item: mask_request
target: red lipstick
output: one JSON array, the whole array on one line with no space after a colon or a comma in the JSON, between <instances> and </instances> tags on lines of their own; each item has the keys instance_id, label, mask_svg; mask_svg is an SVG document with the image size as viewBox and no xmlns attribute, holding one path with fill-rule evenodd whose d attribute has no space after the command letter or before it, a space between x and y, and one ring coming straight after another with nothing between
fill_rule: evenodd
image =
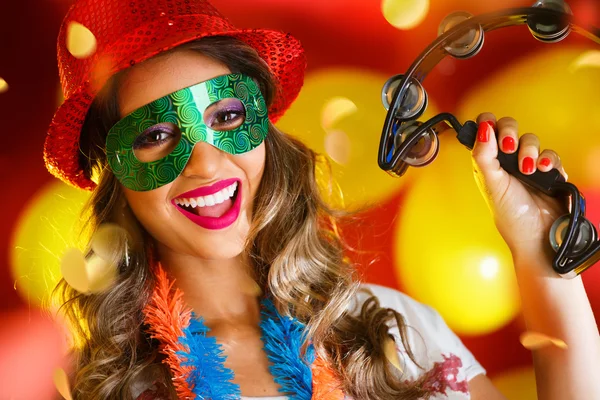
<instances>
[{"instance_id":1,"label":"red lipstick","mask_svg":"<svg viewBox=\"0 0 600 400\"><path fill-rule=\"evenodd\" d=\"M206 229L215 230L223 229L233 224L237 219L240 213L242 193L240 180L235 178L220 181L210 186L201 187L179 195L171 200L171 203L186 217L196 224ZM211 195L217 193L223 189L230 186L237 182L236 192L234 195L235 199L231 207L221 217L214 217L198 215L188 211L184 207L177 204L174 200L181 199L188 199ZM213 206L204 206L207 207L217 207L222 204L218 204ZM231 201L230 199L225 201Z\"/></svg>"}]
</instances>

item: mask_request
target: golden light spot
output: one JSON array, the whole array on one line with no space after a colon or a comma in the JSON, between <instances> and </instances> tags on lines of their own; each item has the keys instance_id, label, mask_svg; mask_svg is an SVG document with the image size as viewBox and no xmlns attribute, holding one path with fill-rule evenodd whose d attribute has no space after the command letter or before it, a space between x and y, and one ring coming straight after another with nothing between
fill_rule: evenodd
<instances>
[{"instance_id":1,"label":"golden light spot","mask_svg":"<svg viewBox=\"0 0 600 400\"><path fill-rule=\"evenodd\" d=\"M117 261L124 257L128 239L128 235L124 228L112 223L105 223L100 226L94 234L91 240L91 247L95 254L107 261Z\"/></svg>"},{"instance_id":2,"label":"golden light spot","mask_svg":"<svg viewBox=\"0 0 600 400\"><path fill-rule=\"evenodd\" d=\"M489 280L493 279L497 276L500 268L499 262L496 258L492 257L487 257L482 260L480 267L480 272L482 277Z\"/></svg>"},{"instance_id":3,"label":"golden light spot","mask_svg":"<svg viewBox=\"0 0 600 400\"><path fill-rule=\"evenodd\" d=\"M4 93L8 91L9 90L9 86L7 82L2 78L0 78L0 93Z\"/></svg>"},{"instance_id":4,"label":"golden light spot","mask_svg":"<svg viewBox=\"0 0 600 400\"><path fill-rule=\"evenodd\" d=\"M100 292L108 288L114 281L116 277L116 269L113 264L107 261L95 254L86 259L79 249L72 248L66 251L61 261L61 272L64 278L71 287L82 293L95 293Z\"/></svg>"},{"instance_id":5,"label":"golden light spot","mask_svg":"<svg viewBox=\"0 0 600 400\"><path fill-rule=\"evenodd\" d=\"M557 338L551 337L541 333L528 331L521 334L520 339L521 344L526 348L530 350L534 350L542 348L553 345L561 349L567 349L567 344L562 340Z\"/></svg>"},{"instance_id":6,"label":"golden light spot","mask_svg":"<svg viewBox=\"0 0 600 400\"><path fill-rule=\"evenodd\" d=\"M331 129L336 122L356 112L358 109L355 103L351 100L345 97L338 96L327 101L323 108L322 115L322 125L325 130Z\"/></svg>"},{"instance_id":7,"label":"golden light spot","mask_svg":"<svg viewBox=\"0 0 600 400\"><path fill-rule=\"evenodd\" d=\"M389 362L400 371L402 371L402 367L401 367L399 358L395 343L391 338L387 338L384 343L384 353Z\"/></svg>"},{"instance_id":8,"label":"golden light spot","mask_svg":"<svg viewBox=\"0 0 600 400\"><path fill-rule=\"evenodd\" d=\"M591 50L583 53L572 62L569 66L569 72L573 73L583 68L600 68L600 50Z\"/></svg>"},{"instance_id":9,"label":"golden light spot","mask_svg":"<svg viewBox=\"0 0 600 400\"><path fill-rule=\"evenodd\" d=\"M351 144L350 140L348 136L344 131L338 130L332 130L326 134L324 140L325 149L330 158L336 162L341 165L345 165L349 162L351 150Z\"/></svg>"},{"instance_id":10,"label":"golden light spot","mask_svg":"<svg viewBox=\"0 0 600 400\"><path fill-rule=\"evenodd\" d=\"M67 29L66 42L66 46L69 52L75 57L79 59L87 58L96 52L97 42L93 33L85 26L77 22L71 21Z\"/></svg>"},{"instance_id":11,"label":"golden light spot","mask_svg":"<svg viewBox=\"0 0 600 400\"><path fill-rule=\"evenodd\" d=\"M425 18L429 10L429 0L383 0L381 6L384 17L391 25L399 29L407 30L415 27L421 23Z\"/></svg>"},{"instance_id":12,"label":"golden light spot","mask_svg":"<svg viewBox=\"0 0 600 400\"><path fill-rule=\"evenodd\" d=\"M57 390L62 397L67 400L72 400L72 397L68 378L66 372L61 368L57 368L54 372L53 376L53 380Z\"/></svg>"}]
</instances>

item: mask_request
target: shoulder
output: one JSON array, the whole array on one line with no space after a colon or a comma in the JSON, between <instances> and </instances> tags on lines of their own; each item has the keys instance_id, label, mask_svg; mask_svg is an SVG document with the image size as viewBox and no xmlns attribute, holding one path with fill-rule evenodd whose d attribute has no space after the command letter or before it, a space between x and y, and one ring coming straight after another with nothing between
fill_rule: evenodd
<instances>
[{"instance_id":1,"label":"shoulder","mask_svg":"<svg viewBox=\"0 0 600 400\"><path fill-rule=\"evenodd\" d=\"M485 370L477 361L472 354L464 345L460 339L447 325L439 313L431 307L421 303L403 293L393 289L373 284L362 284L357 299L359 305L372 295L377 298L381 307L392 309L401 314L405 321L408 346L414 355L417 363L411 361L400 338L400 332L396 326L390 326L390 333L394 337L399 356L404 366L403 371L407 376L415 378L427 373L437 374L438 378L446 379L441 385L455 392L454 398L469 398L460 395L467 396L467 382L479 374L485 374Z\"/></svg>"},{"instance_id":2,"label":"shoulder","mask_svg":"<svg viewBox=\"0 0 600 400\"><path fill-rule=\"evenodd\" d=\"M430 340L434 339L443 331L449 330L443 319L438 312L431 307L417 301L405 294L394 289L372 284L362 284L357 300L359 305L372 295L377 298L381 307L395 310L405 319L407 327L412 330L417 330L420 334L425 336Z\"/></svg>"}]
</instances>

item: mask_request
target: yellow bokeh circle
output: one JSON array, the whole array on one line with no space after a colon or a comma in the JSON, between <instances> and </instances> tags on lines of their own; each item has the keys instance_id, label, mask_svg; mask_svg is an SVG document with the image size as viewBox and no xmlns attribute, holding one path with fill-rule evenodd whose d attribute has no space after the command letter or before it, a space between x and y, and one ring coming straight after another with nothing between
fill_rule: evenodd
<instances>
[{"instance_id":1,"label":"yellow bokeh circle","mask_svg":"<svg viewBox=\"0 0 600 400\"><path fill-rule=\"evenodd\" d=\"M345 205L351 208L359 208L381 203L393 195L408 182L408 178L392 178L378 167L377 158L379 143L386 112L381 102L381 90L389 76L359 69L325 69L308 74L300 96L278 124L279 128L301 140L315 151L328 157L333 177L343 193ZM433 115L435 108L431 101L423 120Z\"/></svg>"},{"instance_id":2,"label":"yellow bokeh circle","mask_svg":"<svg viewBox=\"0 0 600 400\"><path fill-rule=\"evenodd\" d=\"M448 132L441 135L441 149L437 160L422 170L409 170L414 182L399 210L400 214L395 229L395 261L397 275L401 285L407 293L416 299L430 305L440 312L450 327L459 333L470 335L484 334L498 329L513 319L519 311L519 298L510 252L496 229L489 211L474 181L470 153L456 139L452 133Z\"/></svg>"},{"instance_id":3,"label":"yellow bokeh circle","mask_svg":"<svg viewBox=\"0 0 600 400\"><path fill-rule=\"evenodd\" d=\"M9 86L7 82L2 78L0 78L0 93L4 93L8 91L9 90Z\"/></svg>"},{"instance_id":4,"label":"yellow bokeh circle","mask_svg":"<svg viewBox=\"0 0 600 400\"><path fill-rule=\"evenodd\" d=\"M89 192L71 187L61 182L57 181L48 184L40 190L25 208L17 223L11 244L11 269L15 288L25 301L35 304L42 304L54 287L60 278L60 260L65 250L70 247L81 247L80 238L81 223L80 212L84 204L89 197Z\"/></svg>"},{"instance_id":5,"label":"yellow bokeh circle","mask_svg":"<svg viewBox=\"0 0 600 400\"><path fill-rule=\"evenodd\" d=\"M75 58L82 59L87 58L94 54L97 48L97 40L93 33L85 26L72 20L67 27L66 42L66 46L68 50Z\"/></svg>"},{"instance_id":6,"label":"yellow bokeh circle","mask_svg":"<svg viewBox=\"0 0 600 400\"><path fill-rule=\"evenodd\" d=\"M381 6L382 12L386 20L393 26L399 29L407 30L418 26L425 18L429 10L429 0L383 0Z\"/></svg>"}]
</instances>

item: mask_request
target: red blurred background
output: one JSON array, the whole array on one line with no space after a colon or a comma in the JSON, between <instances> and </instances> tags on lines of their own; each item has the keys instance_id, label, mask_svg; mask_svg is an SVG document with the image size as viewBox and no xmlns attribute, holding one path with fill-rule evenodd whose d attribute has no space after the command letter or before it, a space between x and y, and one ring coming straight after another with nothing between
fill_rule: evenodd
<instances>
[{"instance_id":1,"label":"red blurred background","mask_svg":"<svg viewBox=\"0 0 600 400\"><path fill-rule=\"evenodd\" d=\"M299 99L279 124L281 128L297 136L330 157L347 205L369 205L364 222L346 227L349 243L361 250L353 255L367 281L397 288L438 309L501 387L521 387L514 393L504 389L512 399L530 398L533 389L530 354L519 344L518 335L524 330L507 251L497 234L472 179L469 154L445 137L439 159L426 169L412 170L400 180L389 177L376 166L377 145L385 112L380 103L379 90L389 76L403 72L423 48L436 37L438 24L449 12L464 10L477 14L507 7L530 6L528 1L507 0L499 3L468 0L431 0L425 19L412 29L398 30L384 19L379 0L252 0L213 0L214 4L239 27L266 27L290 32L304 43L308 58L307 82ZM71 225L86 194L58 183L44 168L42 154L45 131L60 100L55 53L57 32L70 0L23 0L3 3L0 14L0 77L7 81L10 90L0 94L0 111L4 125L0 150L1 185L4 189L0 235L0 316L24 310L30 316L56 280L61 249L70 244ZM600 103L596 95L600 86L599 47L573 35L561 44L547 45L535 41L523 26L490 33L482 53L467 61L444 60L424 83L431 100L430 111L450 111L467 120L484 111L517 117L523 130L536 132L542 138L542 147L552 147L560 153L573 182L586 194L590 218L596 225L600 219L600 137ZM572 0L569 4L582 23L600 25L600 3L596 0ZM583 277L596 314L600 308L600 267L586 271ZM355 106L342 111L336 99ZM9 345L2 341L0 353Z\"/></svg>"}]
</instances>

